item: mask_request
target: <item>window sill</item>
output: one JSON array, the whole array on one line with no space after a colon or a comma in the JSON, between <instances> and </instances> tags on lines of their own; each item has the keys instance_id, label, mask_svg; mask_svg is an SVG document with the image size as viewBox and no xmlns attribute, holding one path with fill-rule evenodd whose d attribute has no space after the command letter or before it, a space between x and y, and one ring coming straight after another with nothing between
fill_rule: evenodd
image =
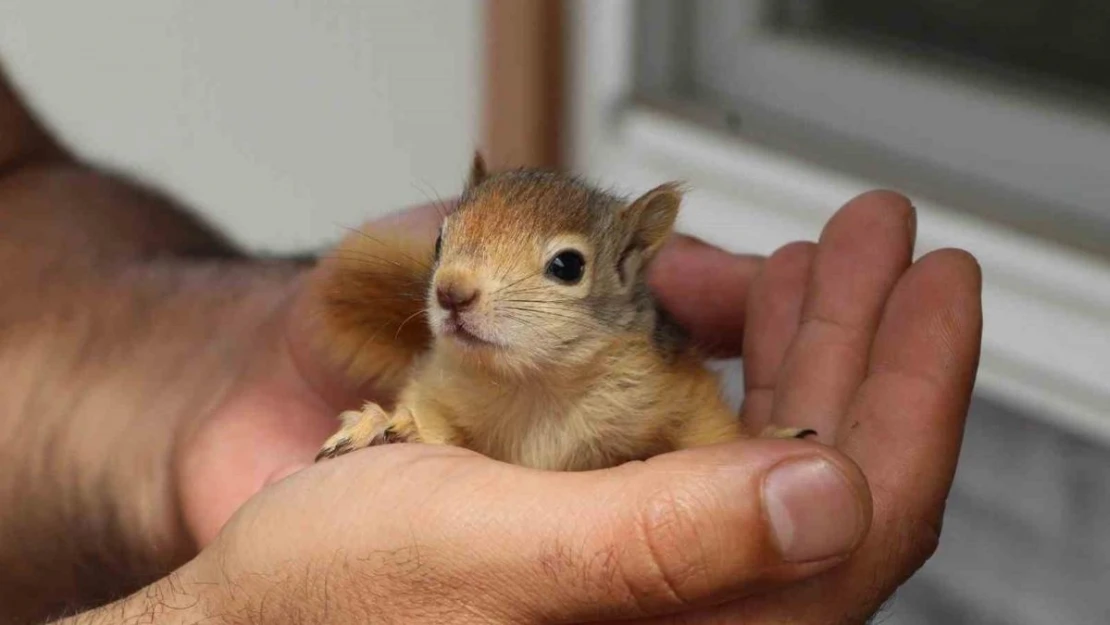
<instances>
[{"instance_id":1,"label":"window sill","mask_svg":"<svg viewBox=\"0 0 1110 625\"><path fill-rule=\"evenodd\" d=\"M984 337L977 391L1083 435L1110 444L1110 419L1106 415L1110 392L1110 264L992 225L944 206L913 198L919 212L917 256L945 246L967 249L979 259L984 272ZM681 229L730 250L767 254L792 239L815 239L828 217L849 198L879 185L872 181L843 176L650 110L632 109L620 114L606 139L609 157L589 174L643 188L668 179L683 179L693 186L679 224Z\"/></svg>"}]
</instances>

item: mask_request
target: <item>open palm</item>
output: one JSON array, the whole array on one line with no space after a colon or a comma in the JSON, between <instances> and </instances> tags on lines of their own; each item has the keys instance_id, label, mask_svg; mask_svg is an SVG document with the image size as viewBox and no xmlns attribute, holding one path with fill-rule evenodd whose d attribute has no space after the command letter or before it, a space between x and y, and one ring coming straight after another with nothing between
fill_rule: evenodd
<instances>
[{"instance_id":1,"label":"open palm","mask_svg":"<svg viewBox=\"0 0 1110 625\"><path fill-rule=\"evenodd\" d=\"M818 242L789 244L767 259L735 256L679 236L658 259L652 278L662 301L703 343L744 359L746 393L742 416L758 427L769 423L817 429L822 444L793 441L751 441L666 455L606 471L577 474L543 473L505 465L462 450L409 445L373 449L320 465L310 464L320 444L335 428L334 414L374 396L375 388L353 388L316 358L305 340L313 321L312 281L328 270L327 262L305 278L301 296L284 310L277 339L225 404L181 448L178 477L186 523L199 546L235 554L262 570L327 548L325 540L339 536L344 554L398 553L421 544L423 556L438 562L433 570L400 567L383 586L397 597L410 593L409 602L384 602L378 593L331 594L330 603L356 609L409 609L407 622L421 622L411 604L471 606L452 621L563 622L599 617L669 618L684 612L684 622L804 623L863 622L936 548L976 371L981 327L979 269L963 251L941 250L912 261L916 214L904 197L877 191L854 199L831 218ZM800 457L823 458L838 470L850 488L794 504L788 514L798 528L787 545L767 532L760 477L781 462ZM433 238L439 215L430 207L399 214L373 226L423 229ZM242 547L259 535L290 537L273 550ZM837 557L811 559L835 546L851 548ZM620 574L594 556L609 553ZM659 522L659 502L669 502Z\"/></svg>"}]
</instances>

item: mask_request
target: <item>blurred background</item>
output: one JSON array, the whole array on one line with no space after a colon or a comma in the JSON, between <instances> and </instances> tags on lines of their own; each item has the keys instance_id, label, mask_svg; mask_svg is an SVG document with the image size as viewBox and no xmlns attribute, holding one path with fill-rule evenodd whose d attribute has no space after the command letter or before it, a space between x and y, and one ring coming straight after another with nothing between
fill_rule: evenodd
<instances>
[{"instance_id":1,"label":"blurred background","mask_svg":"<svg viewBox=\"0 0 1110 625\"><path fill-rule=\"evenodd\" d=\"M425 0L383 2L270 0L93 0L3 0L0 4L0 57L33 105L60 134L85 155L139 175L173 192L250 246L285 252L325 244L368 217L456 191L464 176L476 138L481 82L481 3L472 0L445 2Z\"/></svg>"},{"instance_id":2,"label":"blurred background","mask_svg":"<svg viewBox=\"0 0 1110 625\"><path fill-rule=\"evenodd\" d=\"M979 383L939 552L883 612L878 622L902 625L1087 625L1110 622L1110 5L1103 0L606 0L403 0L368 2L349 0L161 0L0 1L0 58L36 108L77 150L169 189L254 249L284 252L325 246L365 218L458 192L473 148L480 145L495 166L537 165L569 168L629 192L679 177L692 185L682 228L732 250L766 253L795 238L815 239L828 216L852 195L882 185L910 194L919 210L920 253L953 245L973 251L983 264L986 325Z\"/></svg>"}]
</instances>

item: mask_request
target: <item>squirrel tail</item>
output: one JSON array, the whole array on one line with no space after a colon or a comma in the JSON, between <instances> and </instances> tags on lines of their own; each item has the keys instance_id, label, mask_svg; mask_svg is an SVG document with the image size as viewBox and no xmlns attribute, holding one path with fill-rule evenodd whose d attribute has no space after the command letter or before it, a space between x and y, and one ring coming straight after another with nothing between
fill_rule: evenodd
<instances>
[{"instance_id":1,"label":"squirrel tail","mask_svg":"<svg viewBox=\"0 0 1110 625\"><path fill-rule=\"evenodd\" d=\"M425 314L427 292L433 275L434 243L410 232L384 230L380 232L357 231L348 236L322 264L323 275L319 285L320 319L323 331L319 333L323 353L346 374L348 383L361 387L372 384L377 390L391 394L398 392L415 360L431 347L432 337Z\"/></svg>"}]
</instances>

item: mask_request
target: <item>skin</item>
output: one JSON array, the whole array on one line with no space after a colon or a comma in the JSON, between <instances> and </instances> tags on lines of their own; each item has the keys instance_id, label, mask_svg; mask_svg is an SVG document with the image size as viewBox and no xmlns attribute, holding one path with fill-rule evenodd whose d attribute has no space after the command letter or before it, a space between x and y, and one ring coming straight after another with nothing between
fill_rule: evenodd
<instances>
[{"instance_id":1,"label":"skin","mask_svg":"<svg viewBox=\"0 0 1110 625\"><path fill-rule=\"evenodd\" d=\"M745 359L745 419L814 427L824 439L817 442L757 440L680 452L610 470L577 474L538 472L500 464L458 448L396 444L313 465L311 460L342 410L374 396L374 388L351 388L307 346L313 320L310 284L328 268L248 257L165 200L77 160L45 132L6 87L0 88L0 259L6 260L0 303L0 624L56 619L87 623L285 622L538 623L623 619L644 623L863 623L929 558L937 544L977 366L981 333L980 272L971 255L944 249L911 261L915 219L910 202L893 192L872 192L853 199L833 215L817 241L787 244L768 259L729 254L681 236L667 243L652 278L659 295L705 344ZM828 557L797 559L819 541L803 523L791 543L778 542L770 529L766 475L793 460L830 462L846 502L832 513L828 491L813 487L794 520L819 518ZM388 218L434 237L438 213L427 206Z\"/></svg>"}]
</instances>

